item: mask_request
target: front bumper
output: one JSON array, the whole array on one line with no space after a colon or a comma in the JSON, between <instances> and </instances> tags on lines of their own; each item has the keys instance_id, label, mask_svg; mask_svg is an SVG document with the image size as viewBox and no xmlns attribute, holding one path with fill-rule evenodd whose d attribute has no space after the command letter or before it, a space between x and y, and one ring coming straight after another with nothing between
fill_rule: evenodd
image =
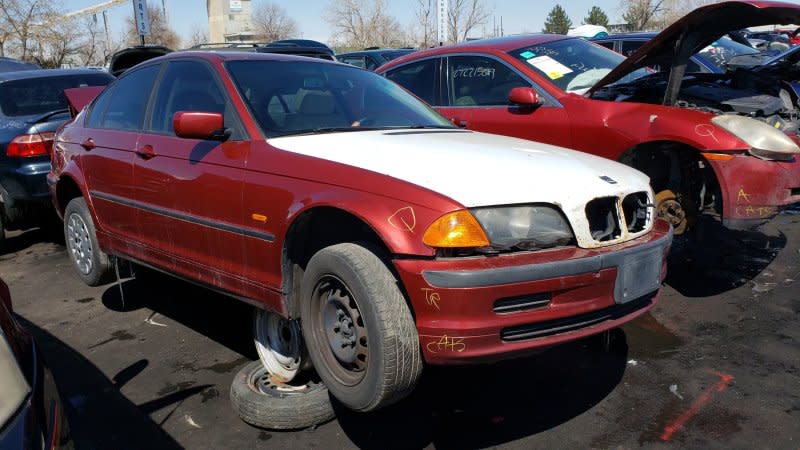
<instances>
[{"instance_id":1,"label":"front bumper","mask_svg":"<svg viewBox=\"0 0 800 450\"><path fill-rule=\"evenodd\" d=\"M800 158L796 158L793 162L766 161L749 155L737 155L729 160L708 160L716 174L722 190L723 202L722 223L729 229L749 229L764 223L776 215L787 206L800 202Z\"/></svg>"},{"instance_id":2,"label":"front bumper","mask_svg":"<svg viewBox=\"0 0 800 450\"><path fill-rule=\"evenodd\" d=\"M452 364L495 361L533 352L541 348L599 333L618 326L642 314L656 303L661 282L666 274L666 258L672 239L672 230L666 222L657 220L653 230L645 236L621 244L599 249L570 248L487 257L440 259L434 260L396 259L394 263L412 304L424 357L429 364Z\"/></svg>"}]
</instances>

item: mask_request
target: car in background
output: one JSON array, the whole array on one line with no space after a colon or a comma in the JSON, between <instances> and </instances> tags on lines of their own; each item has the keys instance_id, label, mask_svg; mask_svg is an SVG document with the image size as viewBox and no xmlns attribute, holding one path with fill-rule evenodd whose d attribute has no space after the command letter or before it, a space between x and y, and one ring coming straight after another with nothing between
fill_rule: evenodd
<instances>
[{"instance_id":1,"label":"car in background","mask_svg":"<svg viewBox=\"0 0 800 450\"><path fill-rule=\"evenodd\" d=\"M40 69L0 73L0 247L3 242L6 230L17 230L56 223L45 175L49 173L54 131L70 117L67 101L63 91L70 88L108 85L114 78L105 72L88 69Z\"/></svg>"},{"instance_id":2,"label":"car in background","mask_svg":"<svg viewBox=\"0 0 800 450\"><path fill-rule=\"evenodd\" d=\"M389 61L394 59L414 52L416 49L406 48L397 49L391 48L384 48L370 47L360 51L344 53L336 55L338 61L349 64L372 71Z\"/></svg>"},{"instance_id":3,"label":"car in background","mask_svg":"<svg viewBox=\"0 0 800 450\"><path fill-rule=\"evenodd\" d=\"M377 72L405 87L459 125L470 129L524 138L585 151L628 164L647 174L656 193L658 215L669 219L678 235L692 228L701 215L721 219L723 226L734 229L748 229L763 223L787 206L800 201L800 173L798 123L800 115L790 99L780 94L770 96L752 88L735 74L685 73L689 58L720 39L727 32L750 26L800 20L800 4L750 1L727 1L698 8L644 44L628 58L585 40L556 35L527 35L484 40L417 52L384 65ZM658 73L648 67L661 67Z\"/></svg>"},{"instance_id":4,"label":"car in background","mask_svg":"<svg viewBox=\"0 0 800 450\"><path fill-rule=\"evenodd\" d=\"M57 388L54 382L52 374L45 364L39 349L31 334L23 328L14 317L10 292L4 281L0 278L0 447L4 450L50 449L71 448L70 431Z\"/></svg>"},{"instance_id":5,"label":"car in background","mask_svg":"<svg viewBox=\"0 0 800 450\"><path fill-rule=\"evenodd\" d=\"M713 73L721 74L726 72L726 65L732 58L747 55L751 59L755 58L765 61L770 57L753 48L735 41L727 37L722 37L690 57L686 72ZM589 40L628 57L645 43L658 34L654 32L635 32L614 34Z\"/></svg>"},{"instance_id":6,"label":"car in background","mask_svg":"<svg viewBox=\"0 0 800 450\"><path fill-rule=\"evenodd\" d=\"M93 286L110 280L112 255L183 277L257 306L254 337L261 362L244 367L231 388L231 399L244 420L264 426L309 426L309 416L332 417L328 391L345 405L360 412L374 410L400 400L413 390L426 361L432 364L458 364L512 358L558 343L605 332L642 314L656 303L671 239L669 224L656 218L647 177L632 168L588 154L522 140L459 129L401 87L373 73L344 64L289 55L230 52L176 52L133 67L90 102L85 98L72 104L80 113L57 133L50 183L55 205L64 219L68 255L79 277ZM327 391L308 385L308 354Z\"/></svg>"},{"instance_id":7,"label":"car in background","mask_svg":"<svg viewBox=\"0 0 800 450\"><path fill-rule=\"evenodd\" d=\"M6 57L0 57L0 72L6 72L27 70L31 70L40 69L41 67L34 63L28 62Z\"/></svg>"}]
</instances>

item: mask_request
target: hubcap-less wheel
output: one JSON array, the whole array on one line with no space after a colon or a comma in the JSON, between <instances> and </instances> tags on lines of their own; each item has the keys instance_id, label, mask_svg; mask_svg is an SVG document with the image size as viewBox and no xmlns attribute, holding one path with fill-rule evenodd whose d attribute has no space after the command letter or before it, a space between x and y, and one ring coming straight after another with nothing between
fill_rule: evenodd
<instances>
[{"instance_id":1,"label":"hubcap-less wheel","mask_svg":"<svg viewBox=\"0 0 800 450\"><path fill-rule=\"evenodd\" d=\"M355 298L345 284L339 279L330 274L321 278L317 285L312 298L312 320L317 322L314 328L316 334L314 338L317 343L326 343L331 352L323 352L328 367L339 382L345 385L353 386L362 380L368 366L367 331Z\"/></svg>"},{"instance_id":2,"label":"hubcap-less wheel","mask_svg":"<svg viewBox=\"0 0 800 450\"><path fill-rule=\"evenodd\" d=\"M299 326L296 321L285 319L277 314L258 309L256 314L254 327L255 343L260 359L266 370L278 381L284 383L291 381L302 368L302 340Z\"/></svg>"},{"instance_id":3,"label":"hubcap-less wheel","mask_svg":"<svg viewBox=\"0 0 800 450\"><path fill-rule=\"evenodd\" d=\"M67 243L70 254L76 266L85 276L91 272L93 265L93 252L92 245L88 229L86 224L80 215L76 214L71 214L68 219L67 228Z\"/></svg>"},{"instance_id":4,"label":"hubcap-less wheel","mask_svg":"<svg viewBox=\"0 0 800 450\"><path fill-rule=\"evenodd\" d=\"M665 190L660 192L656 196L657 216L666 219L672 225L674 234L679 235L685 232L688 223L686 211L678 200L676 194L670 190Z\"/></svg>"}]
</instances>

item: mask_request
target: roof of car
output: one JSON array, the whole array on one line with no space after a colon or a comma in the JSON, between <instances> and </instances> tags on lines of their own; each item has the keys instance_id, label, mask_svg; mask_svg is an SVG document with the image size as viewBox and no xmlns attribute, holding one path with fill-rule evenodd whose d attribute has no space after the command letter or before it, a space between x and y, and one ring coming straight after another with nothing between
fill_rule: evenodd
<instances>
[{"instance_id":1,"label":"roof of car","mask_svg":"<svg viewBox=\"0 0 800 450\"><path fill-rule=\"evenodd\" d=\"M625 39L635 38L650 39L658 34L655 32L628 32L624 33L617 33L606 36L595 38L589 39L592 41L603 41Z\"/></svg>"},{"instance_id":2,"label":"roof of car","mask_svg":"<svg viewBox=\"0 0 800 450\"><path fill-rule=\"evenodd\" d=\"M365 54L378 54L388 52L413 52L417 50L410 48L369 48L367 49L359 50L341 53L336 55L338 56L342 55Z\"/></svg>"},{"instance_id":3,"label":"roof of car","mask_svg":"<svg viewBox=\"0 0 800 450\"><path fill-rule=\"evenodd\" d=\"M74 75L103 74L111 76L107 72L95 69L73 68L68 69L37 69L20 71L6 72L0 72L0 82L15 80L48 77Z\"/></svg>"},{"instance_id":4,"label":"roof of car","mask_svg":"<svg viewBox=\"0 0 800 450\"><path fill-rule=\"evenodd\" d=\"M317 58L312 58L290 54L276 53L262 53L234 51L196 51L191 50L187 51L175 52L153 59L156 60L165 60L195 58L200 58L212 61L258 60L298 61L305 61L312 60L322 63L334 63L333 61Z\"/></svg>"},{"instance_id":5,"label":"roof of car","mask_svg":"<svg viewBox=\"0 0 800 450\"><path fill-rule=\"evenodd\" d=\"M420 50L393 60L381 67L398 65L410 60L438 54L462 51L484 51L489 50L505 52L529 46L552 42L567 39L577 39L579 38L557 34L540 34L535 34L517 35L468 41L451 45Z\"/></svg>"}]
</instances>

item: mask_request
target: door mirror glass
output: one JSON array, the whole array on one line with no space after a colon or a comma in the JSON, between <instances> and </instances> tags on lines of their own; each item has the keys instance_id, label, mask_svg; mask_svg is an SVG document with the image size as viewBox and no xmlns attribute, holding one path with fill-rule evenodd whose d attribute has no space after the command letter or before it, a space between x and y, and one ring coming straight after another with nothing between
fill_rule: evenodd
<instances>
[{"instance_id":1,"label":"door mirror glass","mask_svg":"<svg viewBox=\"0 0 800 450\"><path fill-rule=\"evenodd\" d=\"M524 106L538 106L542 103L536 90L529 87L516 87L511 90L509 94L509 102L512 104Z\"/></svg>"},{"instance_id":2,"label":"door mirror glass","mask_svg":"<svg viewBox=\"0 0 800 450\"><path fill-rule=\"evenodd\" d=\"M218 140L224 140L227 136L227 131L224 126L223 114L212 112L197 112L177 111L173 117L173 128L177 137L189 139Z\"/></svg>"}]
</instances>

